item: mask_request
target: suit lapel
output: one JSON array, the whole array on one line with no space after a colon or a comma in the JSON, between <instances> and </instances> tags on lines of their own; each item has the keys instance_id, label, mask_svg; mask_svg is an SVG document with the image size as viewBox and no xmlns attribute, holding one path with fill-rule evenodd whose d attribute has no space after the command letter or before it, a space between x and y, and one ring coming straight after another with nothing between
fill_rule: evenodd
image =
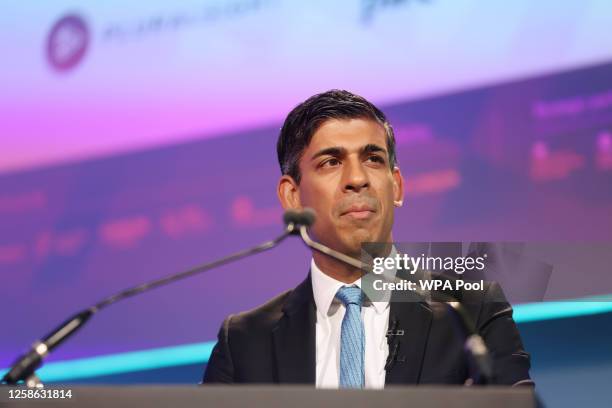
<instances>
[{"instance_id":1,"label":"suit lapel","mask_svg":"<svg viewBox=\"0 0 612 408\"><path fill-rule=\"evenodd\" d=\"M315 324L316 320L314 299L313 297L310 273L306 279L292 291L287 300L283 309L283 315L273 330L272 338L275 355L276 371L276 381L280 383L298 383L315 384L316 376L315 366L316 352L316 344L315 340L316 332Z\"/></svg>"},{"instance_id":2,"label":"suit lapel","mask_svg":"<svg viewBox=\"0 0 612 408\"><path fill-rule=\"evenodd\" d=\"M395 361L387 371L385 381L386 385L397 384L418 384L423 363L423 359L428 338L432 319L432 311L426 303L414 301L395 301L391 300L390 307L389 326L392 330L395 323L394 335L389 337L389 352L391 356L397 343L397 351Z\"/></svg>"}]
</instances>

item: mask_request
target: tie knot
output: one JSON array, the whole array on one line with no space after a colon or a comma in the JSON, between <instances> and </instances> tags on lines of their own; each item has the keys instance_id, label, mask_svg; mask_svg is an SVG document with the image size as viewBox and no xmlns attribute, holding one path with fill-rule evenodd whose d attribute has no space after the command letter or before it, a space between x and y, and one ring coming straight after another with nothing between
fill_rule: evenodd
<instances>
[{"instance_id":1,"label":"tie knot","mask_svg":"<svg viewBox=\"0 0 612 408\"><path fill-rule=\"evenodd\" d=\"M346 308L350 304L354 304L360 306L362 305L363 299L363 294L362 289L356 286L350 287L341 287L336 294L336 298L342 302Z\"/></svg>"}]
</instances>

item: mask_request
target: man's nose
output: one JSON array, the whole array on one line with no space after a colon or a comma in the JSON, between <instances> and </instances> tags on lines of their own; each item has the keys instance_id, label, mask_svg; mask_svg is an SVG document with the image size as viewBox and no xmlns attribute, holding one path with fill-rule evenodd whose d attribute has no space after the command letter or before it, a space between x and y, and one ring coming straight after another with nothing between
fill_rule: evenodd
<instances>
[{"instance_id":1,"label":"man's nose","mask_svg":"<svg viewBox=\"0 0 612 408\"><path fill-rule=\"evenodd\" d=\"M369 181L368 176L360 160L348 160L347 164L344 168L344 192L349 191L358 192L362 189L369 187Z\"/></svg>"}]
</instances>

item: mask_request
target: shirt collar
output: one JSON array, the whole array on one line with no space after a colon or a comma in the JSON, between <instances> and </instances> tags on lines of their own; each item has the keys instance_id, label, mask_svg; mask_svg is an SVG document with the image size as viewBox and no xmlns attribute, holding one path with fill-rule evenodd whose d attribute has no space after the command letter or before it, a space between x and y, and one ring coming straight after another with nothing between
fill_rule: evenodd
<instances>
[{"instance_id":1,"label":"shirt collar","mask_svg":"<svg viewBox=\"0 0 612 408\"><path fill-rule=\"evenodd\" d=\"M311 260L311 278L314 298L317 309L325 314L329 311L336 294L342 286L357 286L361 288L361 277L351 284L347 284L337 280L324 273L316 264L313 257ZM389 305L389 296L385 296L384 300L371 302L366 298L366 304L371 304L380 315ZM397 253L394 245L389 256L392 257ZM396 271L385 271L385 274L390 273L394 275Z\"/></svg>"}]
</instances>

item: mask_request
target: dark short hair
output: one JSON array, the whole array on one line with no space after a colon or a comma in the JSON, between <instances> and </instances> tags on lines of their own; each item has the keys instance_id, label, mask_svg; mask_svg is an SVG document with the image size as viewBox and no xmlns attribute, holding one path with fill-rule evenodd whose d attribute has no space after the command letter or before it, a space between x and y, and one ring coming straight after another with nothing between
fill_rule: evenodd
<instances>
[{"instance_id":1,"label":"dark short hair","mask_svg":"<svg viewBox=\"0 0 612 408\"><path fill-rule=\"evenodd\" d=\"M383 112L364 98L347 91L334 89L326 92L314 95L298 105L289 113L281 129L277 143L277 155L282 174L291 176L299 184L300 180L299 161L304 151L308 146L315 132L326 121L332 119L345 119L362 118L374 120L381 124L386 131L387 139L387 147L389 158L389 164L392 170L397 164L395 148L395 138L392 128Z\"/></svg>"}]
</instances>

